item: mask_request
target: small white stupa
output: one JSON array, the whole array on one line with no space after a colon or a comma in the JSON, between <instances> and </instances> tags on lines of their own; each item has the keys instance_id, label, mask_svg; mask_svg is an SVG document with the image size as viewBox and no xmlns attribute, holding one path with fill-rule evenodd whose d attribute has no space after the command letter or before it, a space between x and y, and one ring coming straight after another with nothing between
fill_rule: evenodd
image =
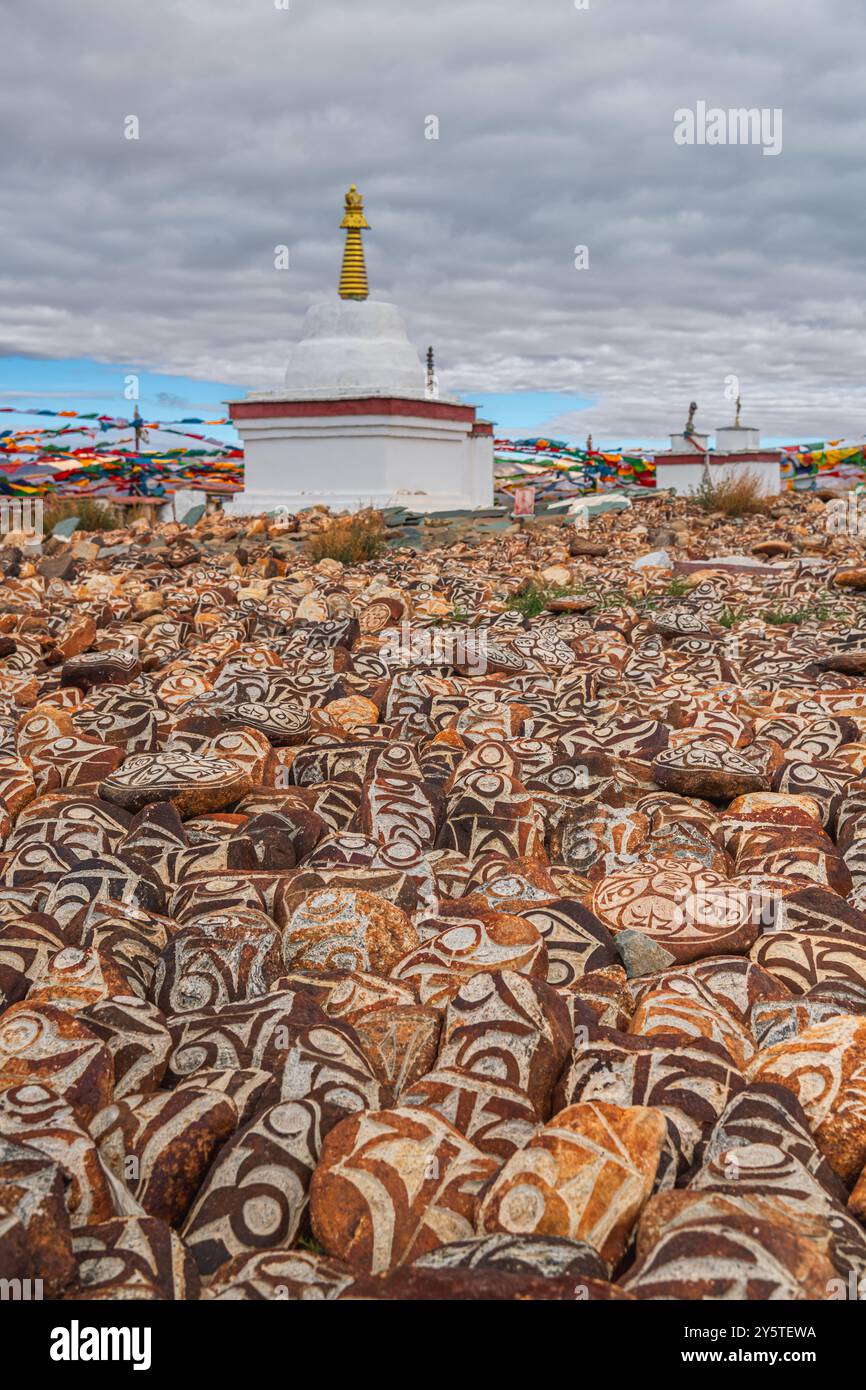
<instances>
[{"instance_id":1,"label":"small white stupa","mask_svg":"<svg viewBox=\"0 0 866 1390\"><path fill-rule=\"evenodd\" d=\"M741 399L737 396L734 424L716 429L716 446L711 449L708 434L695 430L694 419L698 406L691 402L687 423L682 433L671 434L670 452L661 452L656 455L656 486L687 496L699 492L706 483L717 484L747 473L753 477L761 492L768 496L777 496L781 490L781 450L762 448L759 429L743 425L740 419Z\"/></svg>"},{"instance_id":2,"label":"small white stupa","mask_svg":"<svg viewBox=\"0 0 866 1390\"><path fill-rule=\"evenodd\" d=\"M252 513L286 506L291 512L315 504L326 504L335 510L403 505L417 512L491 506L493 490L493 426L477 419L475 408L438 393L430 351L426 370L409 338L398 306L369 299L361 231L368 227L361 197L353 184L345 198L346 241L338 296L310 307L303 322L300 340L291 355L280 392L254 392L227 404L245 449L245 490L235 498L231 510Z\"/></svg>"}]
</instances>

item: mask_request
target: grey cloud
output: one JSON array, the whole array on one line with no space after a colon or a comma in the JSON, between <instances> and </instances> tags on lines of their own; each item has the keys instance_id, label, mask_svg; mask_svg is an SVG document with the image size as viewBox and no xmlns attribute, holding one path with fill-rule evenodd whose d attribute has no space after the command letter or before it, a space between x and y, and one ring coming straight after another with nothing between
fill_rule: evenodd
<instances>
[{"instance_id":1,"label":"grey cloud","mask_svg":"<svg viewBox=\"0 0 866 1390\"><path fill-rule=\"evenodd\" d=\"M365 194L370 221L368 264L374 293L402 304L419 349L435 343L442 389L472 392L547 388L587 396L593 406L553 422L561 434L655 438L679 424L693 395L708 426L729 418L723 379L739 374L750 417L770 436L861 434L866 420L862 303L864 17L860 0L733 0L722 6L683 0L593 0L584 12L565 0L292 0L288 12L262 0L153 0L137 5L85 0L75 7L31 0L3 23L0 352L96 358L259 386L276 385L306 306L336 286L341 248L340 203L353 179ZM673 112L702 99L717 106L781 107L785 148L772 160L753 147L678 147L673 140ZM274 270L274 246L290 245L291 270ZM575 245L589 246L590 268L574 270ZM122 138L128 114L140 119L141 139ZM423 138L427 115L440 119L439 141Z\"/></svg>"}]
</instances>

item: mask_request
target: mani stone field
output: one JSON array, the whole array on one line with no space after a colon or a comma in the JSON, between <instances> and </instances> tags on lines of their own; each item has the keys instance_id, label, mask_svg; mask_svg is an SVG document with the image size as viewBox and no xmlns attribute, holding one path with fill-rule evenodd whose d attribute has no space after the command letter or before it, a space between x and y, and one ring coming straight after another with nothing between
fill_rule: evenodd
<instances>
[{"instance_id":1,"label":"mani stone field","mask_svg":"<svg viewBox=\"0 0 866 1390\"><path fill-rule=\"evenodd\" d=\"M328 518L205 518L193 528L143 523L29 553L7 544L0 593L0 1278L39 1280L49 1299L610 1300L829 1300L866 1278L866 575L860 538L828 530L824 500L790 495L743 519L652 495L579 530L557 517L485 528L481 519L391 528L375 558L349 566L310 549Z\"/></svg>"}]
</instances>

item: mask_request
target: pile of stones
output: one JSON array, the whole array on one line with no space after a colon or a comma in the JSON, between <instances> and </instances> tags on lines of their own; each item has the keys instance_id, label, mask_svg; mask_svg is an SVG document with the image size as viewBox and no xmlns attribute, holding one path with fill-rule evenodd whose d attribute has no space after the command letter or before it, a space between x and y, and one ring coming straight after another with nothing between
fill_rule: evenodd
<instances>
[{"instance_id":1,"label":"pile of stones","mask_svg":"<svg viewBox=\"0 0 866 1390\"><path fill-rule=\"evenodd\" d=\"M205 520L192 531L144 524L35 557L7 547L0 601L0 1278L41 1280L45 1297L72 1299L819 1299L856 1296L866 1273L866 579L858 536L827 531L821 499L782 498L764 517L731 519L661 496L577 530L557 517L483 536L469 518L448 545L407 545L398 528L379 558L354 567L306 557L307 519Z\"/></svg>"}]
</instances>

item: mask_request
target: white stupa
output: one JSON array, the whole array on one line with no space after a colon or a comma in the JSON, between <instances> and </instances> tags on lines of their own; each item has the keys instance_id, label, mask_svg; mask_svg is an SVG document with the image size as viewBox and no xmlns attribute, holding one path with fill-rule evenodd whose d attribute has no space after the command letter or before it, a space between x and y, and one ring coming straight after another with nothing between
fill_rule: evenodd
<instances>
[{"instance_id":1,"label":"white stupa","mask_svg":"<svg viewBox=\"0 0 866 1390\"><path fill-rule=\"evenodd\" d=\"M310 307L303 322L300 339L290 357L282 391L255 392L229 404L230 415L244 442L246 483L231 509L248 513L287 507L291 512L321 502L336 510L403 505L418 512L491 506L494 476L492 426L476 419L476 409L438 393L431 365L424 368L396 305L369 299L361 233L367 226L361 197L353 185L346 196L343 223L347 236L338 295Z\"/></svg>"},{"instance_id":2,"label":"white stupa","mask_svg":"<svg viewBox=\"0 0 866 1390\"><path fill-rule=\"evenodd\" d=\"M781 450L761 447L760 430L754 427L742 425L740 419L741 402L738 395L736 403L736 415L732 425L717 428L715 448L711 447L708 434L695 430L694 419L697 409L696 403L691 403L687 422L683 431L671 435L670 451L656 454L655 485L660 489L669 489L682 496L695 495L708 482L715 485L747 473L753 476L761 492L768 496L777 496L781 490Z\"/></svg>"}]
</instances>

